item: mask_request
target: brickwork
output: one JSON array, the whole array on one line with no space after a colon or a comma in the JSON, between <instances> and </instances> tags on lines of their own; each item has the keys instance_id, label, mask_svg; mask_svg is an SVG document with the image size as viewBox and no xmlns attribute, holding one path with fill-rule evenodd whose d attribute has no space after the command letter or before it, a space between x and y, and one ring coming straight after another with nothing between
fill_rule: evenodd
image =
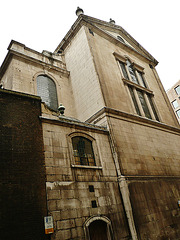
<instances>
[{"instance_id":1,"label":"brickwork","mask_svg":"<svg viewBox=\"0 0 180 240\"><path fill-rule=\"evenodd\" d=\"M40 100L37 98L28 96L24 94L20 94L8 91L0 90L0 110L1 114L0 123L0 161L1 165L0 172L0 191L1 195L0 202L0 239L7 240L13 240L20 239L27 240L38 239L36 240L45 239L43 218L47 213L46 205L45 176L42 131L42 127L39 120L40 110Z\"/></svg>"}]
</instances>

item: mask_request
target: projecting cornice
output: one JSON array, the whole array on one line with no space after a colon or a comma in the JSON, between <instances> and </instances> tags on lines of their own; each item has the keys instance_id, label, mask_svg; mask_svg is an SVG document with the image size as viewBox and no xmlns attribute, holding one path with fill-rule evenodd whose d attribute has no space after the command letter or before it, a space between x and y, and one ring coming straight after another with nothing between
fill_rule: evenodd
<instances>
[{"instance_id":1,"label":"projecting cornice","mask_svg":"<svg viewBox=\"0 0 180 240\"><path fill-rule=\"evenodd\" d=\"M130 51L134 51L135 53L140 55L145 58L149 61L155 66L158 64L158 61L147 51L128 33L121 27L117 25L97 19L83 14L81 14L74 23L71 28L63 39L55 50L55 54L56 53L60 50L64 50L72 40L76 34L83 25L93 29L94 32L96 32L110 41L115 43L116 44L118 43L123 46ZM130 44L123 43L114 37L114 36L107 32L107 30L116 32L120 32L123 36Z\"/></svg>"},{"instance_id":2,"label":"projecting cornice","mask_svg":"<svg viewBox=\"0 0 180 240\"><path fill-rule=\"evenodd\" d=\"M132 122L136 124L143 125L147 127L154 128L155 128L162 131L170 132L174 134L180 135L180 128L175 127L153 120L143 117L124 112L114 109L106 107L104 107L87 120L86 121L86 122L91 123L98 124L99 120L101 120L103 116L104 117L108 117L117 118L125 121Z\"/></svg>"},{"instance_id":3,"label":"projecting cornice","mask_svg":"<svg viewBox=\"0 0 180 240\"><path fill-rule=\"evenodd\" d=\"M69 71L66 70L66 66L62 59L61 55L55 54L56 53L51 53L47 51L43 51L43 53L40 53L34 50L27 47L23 44L12 40L9 45L8 49L8 53L5 58L0 69L0 79L1 79L8 66L11 61L13 56L19 57L22 59L24 59L30 62L38 64L48 69L52 69L61 73L67 76L69 76Z\"/></svg>"}]
</instances>

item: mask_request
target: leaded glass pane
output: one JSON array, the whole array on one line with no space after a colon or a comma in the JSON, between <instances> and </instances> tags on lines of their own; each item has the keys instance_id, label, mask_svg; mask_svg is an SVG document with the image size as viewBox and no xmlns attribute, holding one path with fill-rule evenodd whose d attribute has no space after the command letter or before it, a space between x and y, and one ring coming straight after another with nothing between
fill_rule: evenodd
<instances>
[{"instance_id":1,"label":"leaded glass pane","mask_svg":"<svg viewBox=\"0 0 180 240\"><path fill-rule=\"evenodd\" d=\"M132 81L137 84L139 84L139 83L134 70L132 65L128 59L127 61L126 61L129 72L131 76Z\"/></svg>"},{"instance_id":2,"label":"leaded glass pane","mask_svg":"<svg viewBox=\"0 0 180 240\"><path fill-rule=\"evenodd\" d=\"M158 122L159 120L159 118L156 111L155 107L153 103L152 98L149 94L148 96L147 94L149 102L153 111L155 117Z\"/></svg>"},{"instance_id":3,"label":"leaded glass pane","mask_svg":"<svg viewBox=\"0 0 180 240\"><path fill-rule=\"evenodd\" d=\"M144 113L146 117L151 119L151 116L146 102L143 94L141 91L137 90L137 93L142 106Z\"/></svg>"},{"instance_id":4,"label":"leaded glass pane","mask_svg":"<svg viewBox=\"0 0 180 240\"><path fill-rule=\"evenodd\" d=\"M96 165L95 162L93 150L92 146L92 142L90 140L80 136L81 137L77 136L72 138L73 150L75 162L76 165L85 165L94 166Z\"/></svg>"},{"instance_id":5,"label":"leaded glass pane","mask_svg":"<svg viewBox=\"0 0 180 240\"><path fill-rule=\"evenodd\" d=\"M37 95L41 97L42 101L50 108L56 111L58 107L57 95L56 88L54 81L49 78L48 76L44 75L39 75L37 78Z\"/></svg>"},{"instance_id":6,"label":"leaded glass pane","mask_svg":"<svg viewBox=\"0 0 180 240\"><path fill-rule=\"evenodd\" d=\"M136 110L137 114L141 116L141 114L136 100L132 87L128 86L131 96L132 99Z\"/></svg>"},{"instance_id":7,"label":"leaded glass pane","mask_svg":"<svg viewBox=\"0 0 180 240\"><path fill-rule=\"evenodd\" d=\"M143 87L147 88L147 86L143 77L143 76L142 72L139 72L138 70L139 79L140 77Z\"/></svg>"},{"instance_id":8,"label":"leaded glass pane","mask_svg":"<svg viewBox=\"0 0 180 240\"><path fill-rule=\"evenodd\" d=\"M125 65L123 62L119 62L123 73L124 78L129 80L129 78L126 70Z\"/></svg>"}]
</instances>

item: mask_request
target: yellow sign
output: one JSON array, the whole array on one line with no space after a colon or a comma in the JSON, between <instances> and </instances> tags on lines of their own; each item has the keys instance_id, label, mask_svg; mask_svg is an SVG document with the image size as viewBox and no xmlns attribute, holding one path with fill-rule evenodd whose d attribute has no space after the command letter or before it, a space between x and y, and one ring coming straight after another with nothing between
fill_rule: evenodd
<instances>
[{"instance_id":1,"label":"yellow sign","mask_svg":"<svg viewBox=\"0 0 180 240\"><path fill-rule=\"evenodd\" d=\"M45 234L50 234L54 232L53 221L53 217L51 216L47 216L45 217L44 218L45 230Z\"/></svg>"}]
</instances>

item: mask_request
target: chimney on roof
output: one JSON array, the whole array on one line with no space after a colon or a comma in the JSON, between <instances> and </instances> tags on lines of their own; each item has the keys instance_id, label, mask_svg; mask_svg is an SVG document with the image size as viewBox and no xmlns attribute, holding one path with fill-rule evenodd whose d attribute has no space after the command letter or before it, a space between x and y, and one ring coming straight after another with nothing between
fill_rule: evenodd
<instances>
[{"instance_id":1,"label":"chimney on roof","mask_svg":"<svg viewBox=\"0 0 180 240\"><path fill-rule=\"evenodd\" d=\"M109 23L114 24L115 24L115 20L114 20L110 18L110 19Z\"/></svg>"},{"instance_id":2,"label":"chimney on roof","mask_svg":"<svg viewBox=\"0 0 180 240\"><path fill-rule=\"evenodd\" d=\"M77 6L76 15L78 16L82 14L84 14L84 13L83 9L82 9L78 7Z\"/></svg>"}]
</instances>

